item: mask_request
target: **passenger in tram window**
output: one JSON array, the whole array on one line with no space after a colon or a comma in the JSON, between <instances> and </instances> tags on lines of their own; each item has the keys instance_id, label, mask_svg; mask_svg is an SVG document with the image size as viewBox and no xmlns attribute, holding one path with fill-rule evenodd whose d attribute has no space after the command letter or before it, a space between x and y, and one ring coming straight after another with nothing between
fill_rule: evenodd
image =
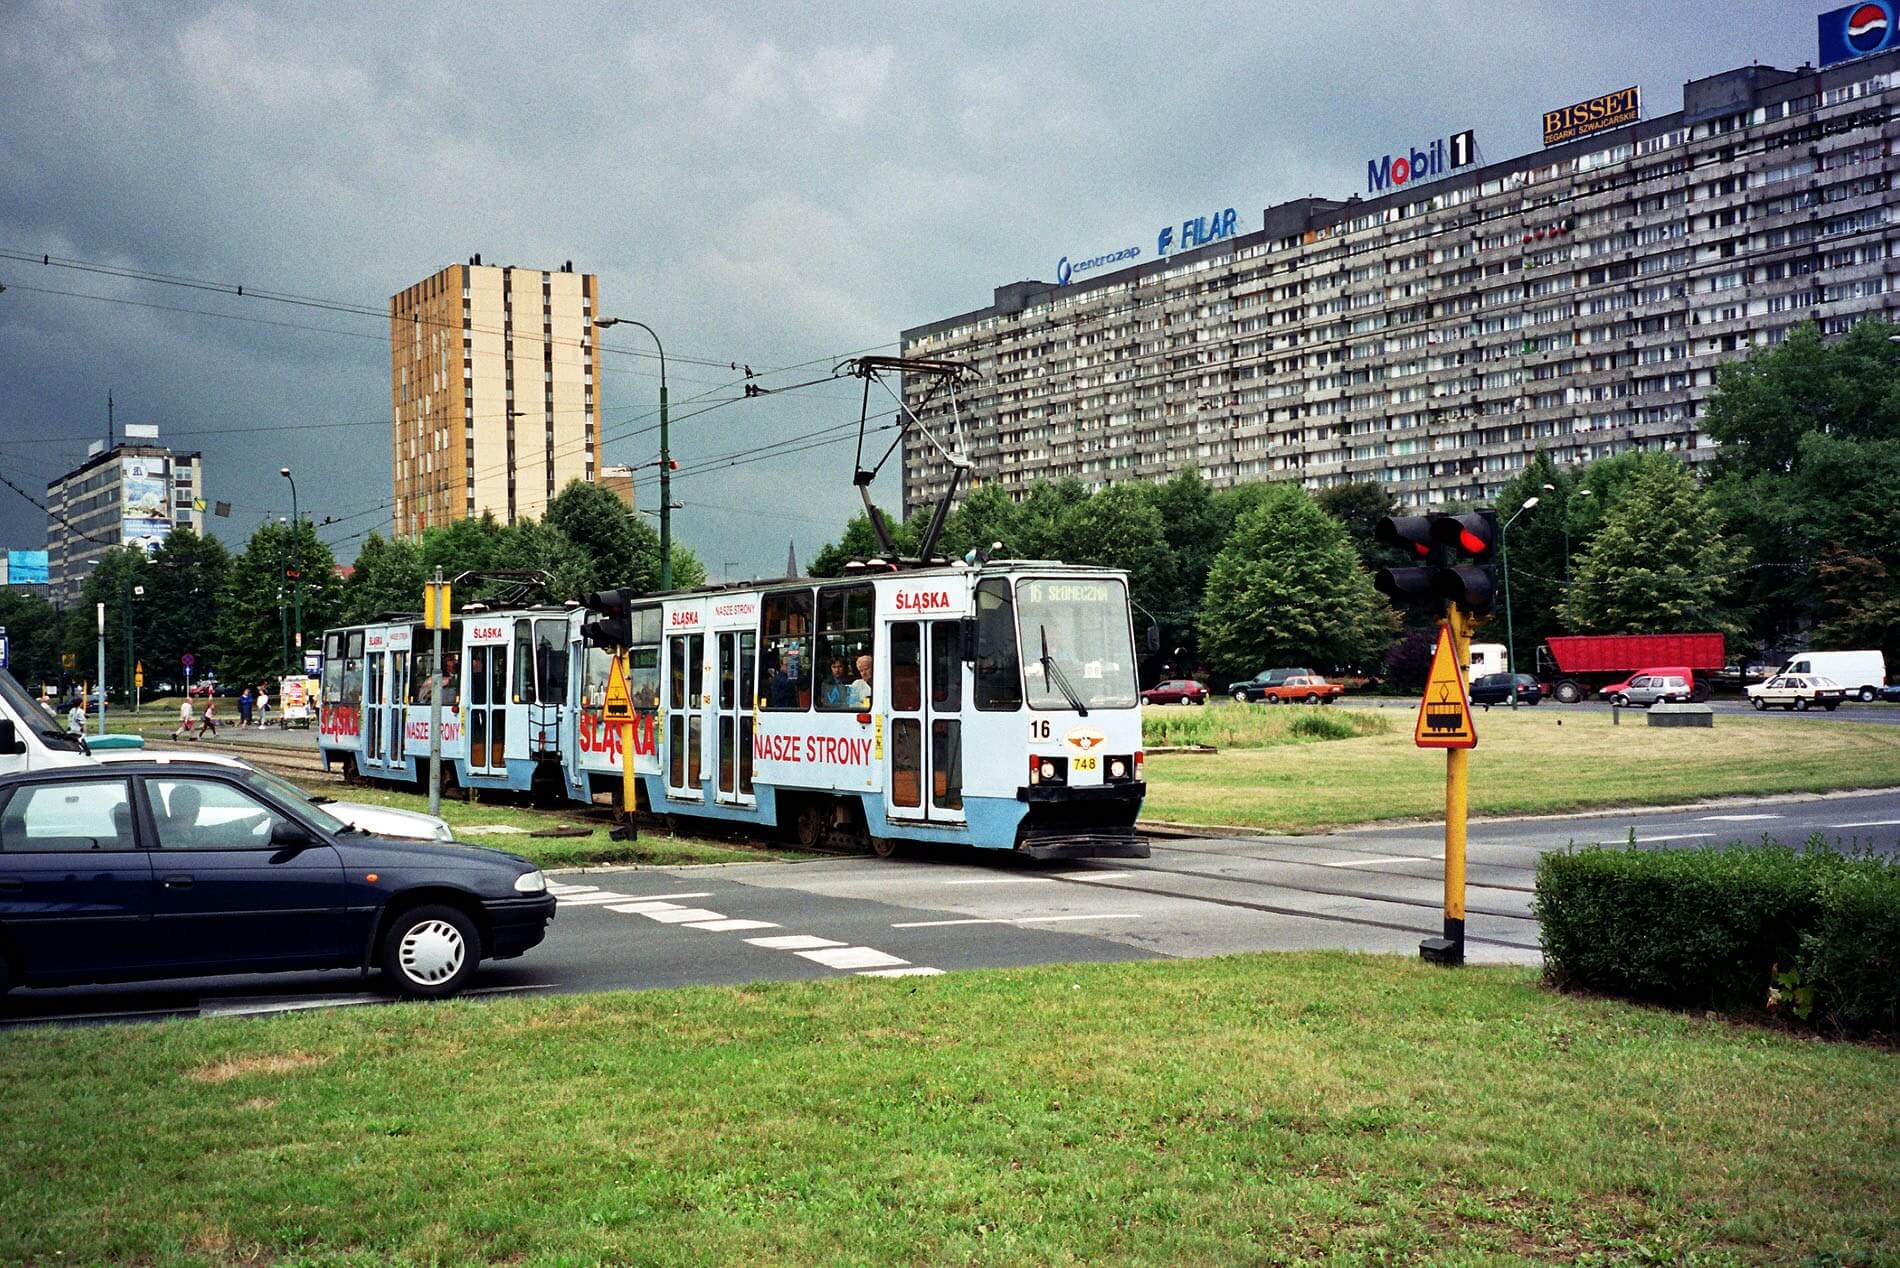
<instances>
[{"instance_id":1,"label":"passenger in tram window","mask_svg":"<svg viewBox=\"0 0 1900 1268\"><path fill-rule=\"evenodd\" d=\"M769 707L791 709L799 707L799 681L781 665L780 654L776 648L766 648L762 658L762 671L766 681Z\"/></svg>"},{"instance_id":2,"label":"passenger in tram window","mask_svg":"<svg viewBox=\"0 0 1900 1268\"><path fill-rule=\"evenodd\" d=\"M851 687L843 658L835 655L831 660L826 679L823 685L821 697L822 704L827 707L843 707L851 702Z\"/></svg>"},{"instance_id":3,"label":"passenger in tram window","mask_svg":"<svg viewBox=\"0 0 1900 1268\"><path fill-rule=\"evenodd\" d=\"M873 666L872 657L866 654L857 657L856 664L858 678L850 685L851 701L860 709L869 709L872 697L871 681Z\"/></svg>"}]
</instances>

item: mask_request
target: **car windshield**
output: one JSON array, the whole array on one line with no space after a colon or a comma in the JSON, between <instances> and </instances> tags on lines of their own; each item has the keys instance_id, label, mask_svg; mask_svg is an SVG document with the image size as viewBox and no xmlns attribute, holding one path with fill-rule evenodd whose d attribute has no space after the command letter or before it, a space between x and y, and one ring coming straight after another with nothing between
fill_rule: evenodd
<instances>
[{"instance_id":1,"label":"car windshield","mask_svg":"<svg viewBox=\"0 0 1900 1268\"><path fill-rule=\"evenodd\" d=\"M296 807L302 815L322 830L333 834L354 831L349 825L322 808L308 793L280 777L252 768L243 772L243 777L252 787Z\"/></svg>"},{"instance_id":2,"label":"car windshield","mask_svg":"<svg viewBox=\"0 0 1900 1268\"><path fill-rule=\"evenodd\" d=\"M67 733L47 710L38 703L5 669L0 668L0 700L4 701L5 712L16 718L19 726L32 732L47 748L76 752L84 751L83 740Z\"/></svg>"},{"instance_id":3,"label":"car windshield","mask_svg":"<svg viewBox=\"0 0 1900 1268\"><path fill-rule=\"evenodd\" d=\"M1018 583L1017 612L1025 682L1030 707L1038 709L1099 709L1132 708L1137 704L1135 664L1128 604L1124 583L1114 578L1033 578ZM1042 658L1045 643L1054 673L1046 672Z\"/></svg>"}]
</instances>

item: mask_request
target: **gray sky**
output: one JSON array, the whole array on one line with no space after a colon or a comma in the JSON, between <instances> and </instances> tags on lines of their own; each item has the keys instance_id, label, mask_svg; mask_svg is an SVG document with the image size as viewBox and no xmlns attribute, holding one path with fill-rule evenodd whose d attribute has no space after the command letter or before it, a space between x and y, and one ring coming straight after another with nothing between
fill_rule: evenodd
<instances>
[{"instance_id":1,"label":"gray sky","mask_svg":"<svg viewBox=\"0 0 1900 1268\"><path fill-rule=\"evenodd\" d=\"M845 353L893 343L900 329L986 305L996 284L1054 274L1056 260L1153 242L1157 226L1235 206L1242 231L1258 227L1262 207L1294 196L1363 193L1366 160L1472 127L1489 162L1538 149L1541 110L1638 82L1649 114L1679 109L1682 81L1756 61L1791 67L1815 57L1817 3L1360 0L1244 6L1092 4L581 6L0 3L0 247L380 307L394 291L478 251L486 262L599 273L603 313L645 319L667 339L675 416L735 394L731 374L683 358L773 367L822 362L766 383L809 377ZM238 508L211 526L236 548L265 515L289 511L280 465L297 468L303 509L316 517L357 517L324 533L348 562L389 498L389 354L384 320L0 260L0 473L36 493L103 435L108 388L122 422L157 422L167 443L204 451L208 494ZM856 418L858 394L846 383L732 405L675 425L677 532L720 575L776 574L791 538L803 560L835 534L855 503L849 442L723 470L694 464ZM650 462L655 436L613 437L645 425L658 397L650 359L606 353L602 388L608 462ZM0 546L40 547L45 516L0 487ZM639 331L620 328L603 345L642 350ZM163 309L34 292L30 287L167 306ZM878 491L897 503L894 458Z\"/></svg>"}]
</instances>

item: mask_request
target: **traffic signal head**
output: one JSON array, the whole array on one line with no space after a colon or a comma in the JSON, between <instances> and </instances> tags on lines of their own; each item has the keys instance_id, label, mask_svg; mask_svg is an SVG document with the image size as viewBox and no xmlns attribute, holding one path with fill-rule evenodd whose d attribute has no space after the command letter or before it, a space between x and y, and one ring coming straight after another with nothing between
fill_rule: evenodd
<instances>
[{"instance_id":1,"label":"traffic signal head","mask_svg":"<svg viewBox=\"0 0 1900 1268\"><path fill-rule=\"evenodd\" d=\"M583 607L600 615L582 625L583 636L591 645L603 647L625 647L631 644L633 635L630 607L638 592L632 589L613 589L583 594L580 601Z\"/></svg>"},{"instance_id":2,"label":"traffic signal head","mask_svg":"<svg viewBox=\"0 0 1900 1268\"><path fill-rule=\"evenodd\" d=\"M1487 509L1468 513L1386 517L1375 528L1376 540L1405 552L1421 566L1384 568L1375 575L1375 586L1401 605L1432 607L1448 600L1473 615L1489 612L1496 582L1491 553L1500 536L1497 512ZM1461 565L1448 562L1459 553L1471 556L1471 562Z\"/></svg>"}]
</instances>

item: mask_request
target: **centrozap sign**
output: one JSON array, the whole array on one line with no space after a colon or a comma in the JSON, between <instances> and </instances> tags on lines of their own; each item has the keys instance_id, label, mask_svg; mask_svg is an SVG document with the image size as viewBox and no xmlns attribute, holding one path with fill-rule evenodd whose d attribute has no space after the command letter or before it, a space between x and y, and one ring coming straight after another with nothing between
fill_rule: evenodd
<instances>
[{"instance_id":1,"label":"centrozap sign","mask_svg":"<svg viewBox=\"0 0 1900 1268\"><path fill-rule=\"evenodd\" d=\"M1425 149L1412 148L1374 160L1368 160L1368 194L1379 194L1442 177L1475 161L1476 152L1474 131L1466 130L1447 139L1432 140Z\"/></svg>"},{"instance_id":2,"label":"centrozap sign","mask_svg":"<svg viewBox=\"0 0 1900 1268\"><path fill-rule=\"evenodd\" d=\"M1640 87L1634 86L1546 112L1543 117L1543 145L1551 146L1636 122L1640 118L1641 106Z\"/></svg>"},{"instance_id":3,"label":"centrozap sign","mask_svg":"<svg viewBox=\"0 0 1900 1268\"><path fill-rule=\"evenodd\" d=\"M1141 253L1139 246L1130 246L1120 250L1075 261L1066 256L1061 258L1056 267L1057 284L1067 286L1075 275L1094 271L1109 265L1137 259Z\"/></svg>"},{"instance_id":4,"label":"centrozap sign","mask_svg":"<svg viewBox=\"0 0 1900 1268\"><path fill-rule=\"evenodd\" d=\"M1819 63L1822 67L1900 47L1900 25L1894 0L1864 0L1819 15Z\"/></svg>"}]
</instances>

